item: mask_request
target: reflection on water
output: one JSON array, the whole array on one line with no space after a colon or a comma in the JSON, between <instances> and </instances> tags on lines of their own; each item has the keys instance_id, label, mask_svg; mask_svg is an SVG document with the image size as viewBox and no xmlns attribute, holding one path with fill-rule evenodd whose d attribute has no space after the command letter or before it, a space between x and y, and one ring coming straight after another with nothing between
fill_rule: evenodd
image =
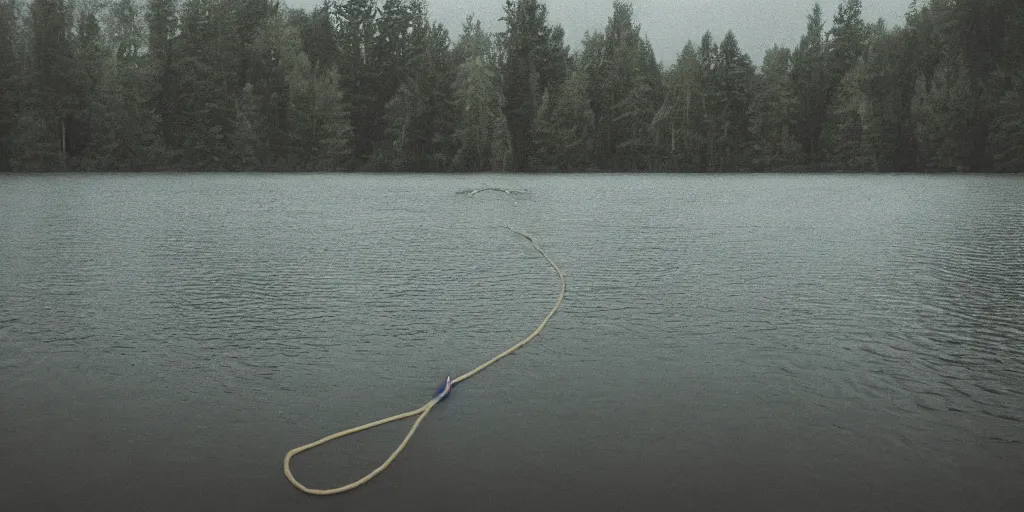
<instances>
[{"instance_id":1,"label":"reflection on water","mask_svg":"<svg viewBox=\"0 0 1024 512\"><path fill-rule=\"evenodd\" d=\"M1021 510L1024 502L1024 190L1024 180L1012 177L780 176L214 176L3 176L0 187L0 459L12 461L0 475L14 510L99 506L167 509L419 508L462 509L482 502L500 510L627 509L671 505L698 509L929 510ZM546 266L506 225L532 233L567 273L569 288L564 308L533 345L463 385L432 415L398 463L363 491L325 501L298 496L279 472L284 451L329 432L418 406L441 378L470 369L529 333L551 305L558 287ZM375 467L400 437L401 426L296 459L297 476L315 485L337 485Z\"/></svg>"}]
</instances>

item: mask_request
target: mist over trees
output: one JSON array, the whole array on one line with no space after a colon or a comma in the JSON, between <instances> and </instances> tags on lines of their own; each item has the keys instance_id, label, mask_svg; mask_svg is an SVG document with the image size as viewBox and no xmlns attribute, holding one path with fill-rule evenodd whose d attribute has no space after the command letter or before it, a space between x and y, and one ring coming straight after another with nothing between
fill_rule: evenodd
<instances>
[{"instance_id":1,"label":"mist over trees","mask_svg":"<svg viewBox=\"0 0 1024 512\"><path fill-rule=\"evenodd\" d=\"M674 62L659 63L629 4L615 3L606 25L587 33L580 47L571 49L539 0L506 0L501 33L487 33L473 17L452 31L431 21L425 4L416 0L328 0L310 11L292 9L271 0L0 0L0 170L204 170L355 171L763 171L797 169L867 171L1015 171L1024 169L1024 3L1018 0L916 1L900 25L862 19L861 0L846 0L830 15L817 6L806 17L806 32L794 48L772 47L758 64L740 50L742 34L701 35L682 48Z\"/></svg>"}]
</instances>

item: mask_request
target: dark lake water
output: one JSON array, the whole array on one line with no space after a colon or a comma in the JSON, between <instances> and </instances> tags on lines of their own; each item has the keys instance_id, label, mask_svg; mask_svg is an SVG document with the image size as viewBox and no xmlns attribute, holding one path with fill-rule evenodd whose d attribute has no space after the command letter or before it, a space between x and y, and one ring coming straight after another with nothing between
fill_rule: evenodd
<instances>
[{"instance_id":1,"label":"dark lake water","mask_svg":"<svg viewBox=\"0 0 1024 512\"><path fill-rule=\"evenodd\" d=\"M52 175L0 177L0 508L7 510L356 510L1024 510L1024 177L948 176L525 176ZM386 473L356 492L324 499L302 495L285 480L280 463L286 450L340 430L424 404L446 375L464 373L530 333L554 302L558 279L537 252L504 225L530 232L568 275L566 304L535 342L460 386L429 416L407 449ZM359 477L385 459L409 426L405 421L337 442L295 459L296 475L310 486L337 486ZM521 194L457 192L491 186L522 190Z\"/></svg>"}]
</instances>

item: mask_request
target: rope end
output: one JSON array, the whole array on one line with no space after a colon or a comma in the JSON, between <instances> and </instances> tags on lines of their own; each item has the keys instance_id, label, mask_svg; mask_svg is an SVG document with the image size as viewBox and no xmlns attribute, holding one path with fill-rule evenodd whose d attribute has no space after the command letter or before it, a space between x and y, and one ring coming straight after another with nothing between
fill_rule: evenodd
<instances>
[{"instance_id":1,"label":"rope end","mask_svg":"<svg viewBox=\"0 0 1024 512\"><path fill-rule=\"evenodd\" d=\"M435 393L434 397L440 397L437 402L440 402L447 398L451 391L454 384L452 377L448 375L443 383Z\"/></svg>"}]
</instances>

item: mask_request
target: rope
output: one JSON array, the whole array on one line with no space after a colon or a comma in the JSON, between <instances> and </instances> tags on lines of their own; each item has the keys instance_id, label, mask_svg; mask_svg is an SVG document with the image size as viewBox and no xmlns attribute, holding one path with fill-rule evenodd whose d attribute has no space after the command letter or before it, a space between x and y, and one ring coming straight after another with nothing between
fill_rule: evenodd
<instances>
[{"instance_id":1,"label":"rope","mask_svg":"<svg viewBox=\"0 0 1024 512\"><path fill-rule=\"evenodd\" d=\"M308 494L321 496L338 494L352 490L368 482L386 469L404 449L422 422L436 404L447 397L454 385L466 380L519 349L531 341L542 331L561 305L565 294L566 283L564 274L554 262L539 246L532 237L524 233L508 228L527 239L556 272L560 280L560 290L555 304L532 333L508 349L470 371L452 380L448 381L435 397L419 408L333 434L313 442L288 451L284 459L284 474L294 487ZM296 455L334 440L340 438L412 416L418 416L407 434L395 450L380 466L361 478L343 486L329 489L317 489L306 487L295 478L290 468L290 461Z\"/></svg>"}]
</instances>

